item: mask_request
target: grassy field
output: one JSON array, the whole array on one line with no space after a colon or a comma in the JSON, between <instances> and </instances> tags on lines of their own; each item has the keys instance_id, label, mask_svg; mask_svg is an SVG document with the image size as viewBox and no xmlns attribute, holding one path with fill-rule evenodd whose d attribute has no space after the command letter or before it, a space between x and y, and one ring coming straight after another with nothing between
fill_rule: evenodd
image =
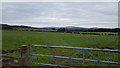
<instances>
[{"instance_id":1,"label":"grassy field","mask_svg":"<svg viewBox=\"0 0 120 68\"><path fill-rule=\"evenodd\" d=\"M9 49L18 48L22 45L25 44L29 46L30 45L47 45L64 46L81 47L98 48L103 48L118 49L118 36L113 36L105 35L107 36L101 35L88 35L76 34L66 33L50 32L39 32L23 31L3 31L2 34L2 45L3 49ZM79 50L61 49L54 48L56 49L46 48L33 48L35 54L39 54L37 53L44 54L56 55L65 56L70 56ZM118 54L110 53L97 52L89 51L96 55L99 59L111 61L118 61ZM36 59L33 61L39 62L48 63L59 64L57 63L61 61L65 59L50 58L46 57L38 57L34 56L32 57ZM80 65L82 61L76 61L72 60L70 61L65 63L65 65L78 66ZM92 66L90 65L97 66L95 65L99 66L102 65L94 62L92 62L90 63L86 61L86 66ZM94 58L90 57L87 53L85 57L91 59L89 58L93 59ZM81 57L81 53L76 56L74 57ZM35 60L37 59L35 58L41 58L39 59ZM109 58L106 58L107 57ZM39 60L41 61L38 61Z\"/></svg>"},{"instance_id":2,"label":"grassy field","mask_svg":"<svg viewBox=\"0 0 120 68\"><path fill-rule=\"evenodd\" d=\"M105 48L109 47L114 49L118 49L118 36L109 36L93 35L87 35L75 34L65 33L49 32L35 32L19 31L3 31L2 34L3 48L16 48L23 44L32 45L32 44L39 45L55 45L66 46L81 47L85 47L100 48Z\"/></svg>"}]
</instances>

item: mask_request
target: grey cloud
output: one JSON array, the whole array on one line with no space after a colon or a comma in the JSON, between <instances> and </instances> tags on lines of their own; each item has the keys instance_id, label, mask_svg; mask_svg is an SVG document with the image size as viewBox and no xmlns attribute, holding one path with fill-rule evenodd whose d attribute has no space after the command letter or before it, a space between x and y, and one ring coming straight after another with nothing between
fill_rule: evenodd
<instances>
[{"instance_id":1,"label":"grey cloud","mask_svg":"<svg viewBox=\"0 0 120 68\"><path fill-rule=\"evenodd\" d=\"M9 3L3 3L3 13L2 15L3 19L3 23L14 24L20 24L29 25L34 26L32 25L39 27L38 24L40 25L53 26L61 26L72 25L79 26L83 25L87 27L89 26L87 26L90 22L91 26L90 27L97 25L106 25L108 27L112 27L113 24L117 25L117 3L113 2L81 2L60 2L62 3L54 2L18 2L20 3L16 2L12 3L13 2ZM106 24L103 22L106 22L110 24ZM77 25L74 24L76 23ZM43 26L39 26L41 27ZM114 25L113 27L115 27Z\"/></svg>"}]
</instances>

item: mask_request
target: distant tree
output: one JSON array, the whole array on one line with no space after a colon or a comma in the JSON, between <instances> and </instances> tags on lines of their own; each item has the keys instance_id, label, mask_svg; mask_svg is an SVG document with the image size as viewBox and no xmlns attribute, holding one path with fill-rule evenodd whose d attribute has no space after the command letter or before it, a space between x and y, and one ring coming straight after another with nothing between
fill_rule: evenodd
<instances>
[{"instance_id":1,"label":"distant tree","mask_svg":"<svg viewBox=\"0 0 120 68\"><path fill-rule=\"evenodd\" d=\"M52 28L52 30L57 30L54 28Z\"/></svg>"},{"instance_id":2,"label":"distant tree","mask_svg":"<svg viewBox=\"0 0 120 68\"><path fill-rule=\"evenodd\" d=\"M59 32L65 32L67 30L64 28L60 28L56 31Z\"/></svg>"},{"instance_id":3,"label":"distant tree","mask_svg":"<svg viewBox=\"0 0 120 68\"><path fill-rule=\"evenodd\" d=\"M29 31L27 28L25 31Z\"/></svg>"},{"instance_id":4,"label":"distant tree","mask_svg":"<svg viewBox=\"0 0 120 68\"><path fill-rule=\"evenodd\" d=\"M81 34L77 31L74 31L74 34Z\"/></svg>"}]
</instances>

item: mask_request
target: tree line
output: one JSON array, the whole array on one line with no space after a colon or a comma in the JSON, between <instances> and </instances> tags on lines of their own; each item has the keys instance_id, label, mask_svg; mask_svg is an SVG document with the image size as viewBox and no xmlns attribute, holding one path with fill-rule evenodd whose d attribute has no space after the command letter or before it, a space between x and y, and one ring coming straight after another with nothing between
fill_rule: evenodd
<instances>
[{"instance_id":1,"label":"tree line","mask_svg":"<svg viewBox=\"0 0 120 68\"><path fill-rule=\"evenodd\" d=\"M60 28L56 31L59 32L68 32L73 31L86 32L119 32L120 30L120 28L115 28L111 29L105 28L93 29L80 30L72 30L64 28Z\"/></svg>"}]
</instances>

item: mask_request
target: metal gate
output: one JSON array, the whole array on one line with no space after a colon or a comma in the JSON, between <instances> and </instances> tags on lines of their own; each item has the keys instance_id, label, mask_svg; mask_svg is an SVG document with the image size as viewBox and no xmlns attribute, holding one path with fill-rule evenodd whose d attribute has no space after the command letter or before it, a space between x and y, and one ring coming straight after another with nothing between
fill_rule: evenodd
<instances>
[{"instance_id":1,"label":"metal gate","mask_svg":"<svg viewBox=\"0 0 120 68\"><path fill-rule=\"evenodd\" d=\"M30 45L30 64L32 68L32 64L36 64L43 65L52 66L65 67L69 67L71 66L66 66L60 65L67 61L71 59L76 60L82 60L82 65L84 68L85 62L85 61L89 61L98 62L102 64L104 66L108 66L104 63L114 64L118 64L119 66L120 62L107 61L103 61L99 59L94 55L90 52L87 50L97 51L110 52L120 53L120 50L116 50L106 49L102 49L88 48L74 47L58 46L54 46L40 45ZM60 56L48 55L34 54L32 52L32 48L35 47L45 47L56 48L60 48L73 49L78 49L80 50L72 55L73 56L68 57ZM42 56L51 57L58 58L62 58L67 59L63 61L56 65L54 64L47 64L34 62L31 60L33 60L32 56ZM85 54L83 53L87 53L92 56L95 60L91 59L85 59ZM82 52L82 58L74 58L74 56L80 53Z\"/></svg>"}]
</instances>

